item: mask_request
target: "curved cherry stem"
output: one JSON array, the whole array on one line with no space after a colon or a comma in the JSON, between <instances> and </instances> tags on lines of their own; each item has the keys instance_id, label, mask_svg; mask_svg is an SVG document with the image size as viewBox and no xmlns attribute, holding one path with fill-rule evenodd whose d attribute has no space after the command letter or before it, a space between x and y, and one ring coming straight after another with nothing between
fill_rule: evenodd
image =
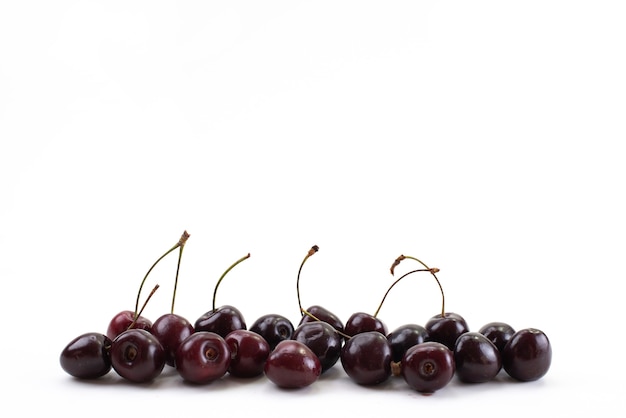
<instances>
[{"instance_id":1,"label":"curved cherry stem","mask_svg":"<svg viewBox=\"0 0 626 418\"><path fill-rule=\"evenodd\" d=\"M429 272L433 274L440 270L436 268L430 268L428 269L417 269L406 273L392 283L392 285L388 288L381 301L378 307L373 316L376 318L387 296L393 287L405 277L411 274L418 272Z\"/></svg>"},{"instance_id":2,"label":"curved cherry stem","mask_svg":"<svg viewBox=\"0 0 626 418\"><path fill-rule=\"evenodd\" d=\"M186 242L190 235L185 230L179 241L179 255L177 263L177 267L174 286L173 291L171 307L171 313L174 314L174 305L175 301L178 282L180 266L183 250Z\"/></svg>"},{"instance_id":3,"label":"curved cherry stem","mask_svg":"<svg viewBox=\"0 0 626 418\"><path fill-rule=\"evenodd\" d=\"M306 314L314 318L311 314L310 314L304 309L302 307L300 295L300 289L299 285L301 272L304 265L308 258L315 254L319 249L318 245L313 245L306 255L302 261L298 272L296 286L298 303L301 315L303 316Z\"/></svg>"},{"instance_id":4,"label":"curved cherry stem","mask_svg":"<svg viewBox=\"0 0 626 418\"><path fill-rule=\"evenodd\" d=\"M146 300L142 306L141 310L138 311L133 319L133 320L127 329L133 329L136 324L137 320L141 315L146 307L148 302L154 294L159 287L157 283L148 296Z\"/></svg>"},{"instance_id":5,"label":"curved cherry stem","mask_svg":"<svg viewBox=\"0 0 626 418\"><path fill-rule=\"evenodd\" d=\"M147 272L142 281L139 288L137 295L135 307L135 320L138 316L139 302L141 293L145 282L148 276L158 263L170 253L185 243L189 235L186 230L176 244L157 259Z\"/></svg>"},{"instance_id":6,"label":"curved cherry stem","mask_svg":"<svg viewBox=\"0 0 626 418\"><path fill-rule=\"evenodd\" d=\"M227 273L237 265L250 257L250 253L247 254L247 255L241 258L234 263L227 269L224 272L218 280L214 289L212 305L212 310L216 310L216 298L217 290L224 277L225 277Z\"/></svg>"},{"instance_id":7,"label":"curved cherry stem","mask_svg":"<svg viewBox=\"0 0 626 418\"><path fill-rule=\"evenodd\" d=\"M442 309L441 313L442 317L445 316L445 297L443 289L441 284L435 273L436 273L440 270L436 268L432 269L423 262L417 258L411 256L400 255L394 262L390 268L391 275L395 275L394 274L395 267L397 267L403 259L410 259L416 261L421 264L424 268L429 270L435 279L439 287L441 293L442 299Z\"/></svg>"}]
</instances>

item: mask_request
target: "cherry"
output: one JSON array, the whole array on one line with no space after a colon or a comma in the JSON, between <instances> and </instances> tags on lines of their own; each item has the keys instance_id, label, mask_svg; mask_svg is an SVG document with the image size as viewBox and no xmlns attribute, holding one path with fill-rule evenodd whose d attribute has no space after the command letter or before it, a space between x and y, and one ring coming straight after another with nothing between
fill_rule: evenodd
<instances>
[{"instance_id":1,"label":"cherry","mask_svg":"<svg viewBox=\"0 0 626 418\"><path fill-rule=\"evenodd\" d=\"M321 373L321 366L320 361L315 353L304 344L298 341L290 340L283 340L277 344L275 348L270 354L264 366L264 372L268 379L278 386L284 388L302 388L310 385L317 381Z\"/></svg>"},{"instance_id":2,"label":"cherry","mask_svg":"<svg viewBox=\"0 0 626 418\"><path fill-rule=\"evenodd\" d=\"M344 329L344 333L349 336L354 336L360 333L373 331L378 332L384 335L388 334L388 328L384 322L375 316L364 312L356 312L351 315L346 322Z\"/></svg>"},{"instance_id":3,"label":"cherry","mask_svg":"<svg viewBox=\"0 0 626 418\"><path fill-rule=\"evenodd\" d=\"M180 268L180 264L184 247L189 235L186 230L181 237L178 245L179 253L170 313L167 313L159 317L154 323L151 331L156 337L162 345L166 354L166 365L175 366L176 351L179 345L189 336L194 332L194 326L184 317L174 313L175 300Z\"/></svg>"},{"instance_id":4,"label":"cherry","mask_svg":"<svg viewBox=\"0 0 626 418\"><path fill-rule=\"evenodd\" d=\"M549 369L551 363L552 351L550 342L547 336L543 331L532 328L527 328L518 331L512 336L505 346L502 352L502 362L504 370L513 378L520 381L532 381L537 380L544 376Z\"/></svg>"},{"instance_id":5,"label":"cherry","mask_svg":"<svg viewBox=\"0 0 626 418\"><path fill-rule=\"evenodd\" d=\"M271 350L274 350L278 343L282 341L291 339L294 332L294 327L292 322L287 318L279 314L267 314L260 317L250 326L250 330L262 336L268 343Z\"/></svg>"},{"instance_id":6,"label":"cherry","mask_svg":"<svg viewBox=\"0 0 626 418\"><path fill-rule=\"evenodd\" d=\"M454 351L454 358L456 374L461 381L468 383L483 383L491 380L500 372L502 364L500 352L494 343L481 333L477 332L466 332L457 339Z\"/></svg>"},{"instance_id":7,"label":"cherry","mask_svg":"<svg viewBox=\"0 0 626 418\"><path fill-rule=\"evenodd\" d=\"M106 375L112 368L109 352L112 342L110 338L103 334L95 332L88 332L77 337L70 341L62 351L60 357L60 364L64 371L73 376L80 379L95 379Z\"/></svg>"},{"instance_id":8,"label":"cherry","mask_svg":"<svg viewBox=\"0 0 626 418\"><path fill-rule=\"evenodd\" d=\"M305 322L300 324L295 330L292 336L293 340L301 342L311 349L319 359L322 368L320 372L324 373L336 364L340 357L343 340L343 336L339 334L335 328L327 322L321 321Z\"/></svg>"},{"instance_id":9,"label":"cherry","mask_svg":"<svg viewBox=\"0 0 626 418\"><path fill-rule=\"evenodd\" d=\"M194 327L196 331L207 331L216 333L224 338L232 331L247 328L246 323L242 314L238 309L230 305L224 305L216 308L216 296L218 287L228 272L238 264L250 257L250 253L239 259L228 268L224 272L218 280L214 289L212 309L201 316L196 321Z\"/></svg>"},{"instance_id":10,"label":"cherry","mask_svg":"<svg viewBox=\"0 0 626 418\"><path fill-rule=\"evenodd\" d=\"M140 383L150 382L160 375L165 365L166 354L164 348L156 337L147 331L142 329L135 329L131 328L118 335L112 342L110 352L112 367L120 376L130 381Z\"/></svg>"},{"instance_id":11,"label":"cherry","mask_svg":"<svg viewBox=\"0 0 626 418\"><path fill-rule=\"evenodd\" d=\"M405 324L398 327L386 336L389 341L392 349L393 359L394 362L400 362L407 349L413 346L427 341L428 337L428 333L423 326L416 324Z\"/></svg>"},{"instance_id":12,"label":"cherry","mask_svg":"<svg viewBox=\"0 0 626 418\"><path fill-rule=\"evenodd\" d=\"M258 334L249 330L239 329L231 332L224 338L231 352L231 362L228 370L231 375L236 377L247 378L255 377L263 374L265 363L271 351L270 347L266 340Z\"/></svg>"},{"instance_id":13,"label":"cherry","mask_svg":"<svg viewBox=\"0 0 626 418\"><path fill-rule=\"evenodd\" d=\"M197 384L205 384L218 379L225 375L228 370L231 360L231 353L229 347L224 339L219 335L215 333L206 331L198 331L188 336L178 347L175 356L176 368L181 377L186 381Z\"/></svg>"},{"instance_id":14,"label":"cherry","mask_svg":"<svg viewBox=\"0 0 626 418\"><path fill-rule=\"evenodd\" d=\"M356 334L348 339L343 346L340 357L342 366L347 375L355 382L361 385L377 385L389 379L391 375L391 371L392 353L391 346L385 335L377 331L369 331Z\"/></svg>"},{"instance_id":15,"label":"cherry","mask_svg":"<svg viewBox=\"0 0 626 418\"><path fill-rule=\"evenodd\" d=\"M510 339L515 332L514 328L508 324L503 322L491 322L481 327L478 332L482 334L488 338L491 342L495 344L499 351L502 352L506 344Z\"/></svg>"},{"instance_id":16,"label":"cherry","mask_svg":"<svg viewBox=\"0 0 626 418\"><path fill-rule=\"evenodd\" d=\"M423 394L431 394L445 387L453 378L455 371L455 366L453 353L446 345L432 341L416 345L408 349L402 359L400 365L400 374L411 388Z\"/></svg>"}]
</instances>

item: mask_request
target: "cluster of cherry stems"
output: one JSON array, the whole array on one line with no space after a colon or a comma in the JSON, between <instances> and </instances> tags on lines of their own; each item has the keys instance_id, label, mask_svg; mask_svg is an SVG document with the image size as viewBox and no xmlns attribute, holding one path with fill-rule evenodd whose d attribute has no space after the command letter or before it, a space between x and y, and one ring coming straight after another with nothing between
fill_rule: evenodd
<instances>
[{"instance_id":1,"label":"cluster of cherry stems","mask_svg":"<svg viewBox=\"0 0 626 418\"><path fill-rule=\"evenodd\" d=\"M300 300L299 284L301 270L307 259L320 249L315 245L308 251L300 266L297 282L298 301L302 315L297 328L283 315L270 314L260 317L248 328L240 311L232 305L214 306L217 289L224 276L236 265L248 258L248 254L231 265L218 280L213 295L213 307L192 324L182 316L174 314L175 284L171 312L161 316L153 323L141 315L148 301L157 289L156 285L139 310L139 302L143 286L152 269L167 255L178 248L179 252L176 284L183 248L190 235L185 231L177 243L160 257L150 268L141 282L134 311L122 311L113 317L105 334L94 332L85 333L72 340L61 352L60 363L64 371L78 379L96 379L105 375L113 369L123 378L135 383L149 383L158 377L166 366L175 368L184 381L199 385L209 383L229 374L243 379L264 375L280 388L301 388L311 385L324 373L339 362L350 379L359 385L369 386L381 384L393 376L401 376L412 389L424 394L431 394L443 388L456 376L461 382L478 383L490 381L502 370L515 381L533 381L543 377L549 369L552 355L550 343L544 332L534 328L515 330L505 322L488 323L475 333L470 331L464 318L452 312L445 312L444 293L436 274L439 270L428 266L417 258L401 255L392 263L391 274L403 259L412 259L422 266L405 274L390 285L375 314L356 312L344 323L333 313L318 305L303 309ZM389 291L403 278L417 272L431 273L439 286L442 297L442 312L430 318L425 325L407 324L389 332L377 315Z\"/></svg>"}]
</instances>

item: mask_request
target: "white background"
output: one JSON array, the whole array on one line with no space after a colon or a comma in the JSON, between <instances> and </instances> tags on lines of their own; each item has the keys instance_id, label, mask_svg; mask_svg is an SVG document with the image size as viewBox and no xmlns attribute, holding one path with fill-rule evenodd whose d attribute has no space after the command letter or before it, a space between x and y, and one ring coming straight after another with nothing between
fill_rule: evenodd
<instances>
[{"instance_id":1,"label":"white background","mask_svg":"<svg viewBox=\"0 0 626 418\"><path fill-rule=\"evenodd\" d=\"M623 318L622 314L625 246L624 153L626 102L626 7L619 1L214 2L24 1L0 3L0 277L4 325L0 356L4 363L2 407L22 417L42 408L69 416L227 415L268 416L291 414L304 417L341 411L358 417L419 411L419 415L496 411L511 418L555 409L567 416L624 416ZM553 344L553 364L546 377L534 383L516 384L501 375L492 383L470 386L454 382L431 397L420 396L396 378L374 389L354 385L338 365L313 386L300 391L282 391L263 378L245 382L228 377L208 386L187 386L171 369L149 386L124 383L113 372L96 383L78 382L62 371L57 358L66 343L85 331L104 331L113 314L133 307L139 283L152 263L187 231L191 234L183 254L175 311L193 321L209 309L217 277L233 262L250 251L252 257L232 270L219 289L217 303L236 305L250 324L264 313L281 313L297 322L296 275L301 260L313 243L321 248L303 267L301 286L303 305L321 304L345 320L355 310L373 313L393 278L387 269L399 254L412 255L437 268L446 294L446 310L463 314L473 331L491 320L544 330ZM429 275L416 275L393 288L379 315L391 329L408 322L423 324L441 309L439 291ZM159 263L145 286L162 285L144 312L152 320L169 311L177 256L175 252ZM416 268L416 262L404 261L398 272Z\"/></svg>"}]
</instances>

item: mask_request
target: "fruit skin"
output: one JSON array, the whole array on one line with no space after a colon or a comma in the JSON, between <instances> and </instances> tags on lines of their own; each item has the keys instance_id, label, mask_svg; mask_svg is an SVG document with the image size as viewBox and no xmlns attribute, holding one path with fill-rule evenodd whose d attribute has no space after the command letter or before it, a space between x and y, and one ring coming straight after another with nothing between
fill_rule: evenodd
<instances>
[{"instance_id":1,"label":"fruit skin","mask_svg":"<svg viewBox=\"0 0 626 418\"><path fill-rule=\"evenodd\" d=\"M294 389L307 387L317 381L321 373L321 365L317 356L305 345L299 341L289 340L283 340L277 344L275 348L270 354L264 366L264 372L268 379L278 386L282 388Z\"/></svg>"},{"instance_id":2,"label":"fruit skin","mask_svg":"<svg viewBox=\"0 0 626 418\"><path fill-rule=\"evenodd\" d=\"M491 322L484 325L480 328L478 332L484 335L495 344L499 351L502 352L506 344L510 339L515 332L514 328L508 324L503 322L499 322Z\"/></svg>"},{"instance_id":3,"label":"fruit skin","mask_svg":"<svg viewBox=\"0 0 626 418\"><path fill-rule=\"evenodd\" d=\"M389 379L391 375L392 349L390 344L385 335L377 331L369 331L356 334L345 342L344 346L341 353L341 363L344 370L351 380L361 385L377 385Z\"/></svg>"},{"instance_id":4,"label":"fruit skin","mask_svg":"<svg viewBox=\"0 0 626 418\"><path fill-rule=\"evenodd\" d=\"M376 331L386 336L388 333L387 327L382 320L370 314L362 312L357 312L352 314L346 322L344 329L346 335L353 336L359 333L372 331Z\"/></svg>"},{"instance_id":5,"label":"fruit skin","mask_svg":"<svg viewBox=\"0 0 626 418\"><path fill-rule=\"evenodd\" d=\"M452 379L455 373L455 366L453 353L448 347L441 343L435 342L425 342L408 349L401 362L401 375L409 386L420 393L427 394L431 394L447 385Z\"/></svg>"},{"instance_id":6,"label":"fruit skin","mask_svg":"<svg viewBox=\"0 0 626 418\"><path fill-rule=\"evenodd\" d=\"M247 328L245 320L240 310L233 306L229 305L224 305L207 312L197 319L194 325L195 331L207 331L216 333L224 338L231 332L235 330Z\"/></svg>"},{"instance_id":7,"label":"fruit skin","mask_svg":"<svg viewBox=\"0 0 626 418\"><path fill-rule=\"evenodd\" d=\"M502 353L502 361L503 367L507 374L513 378L520 381L534 381L539 379L545 375L550 367L552 355L552 350L550 342L547 336L543 331L533 328L525 328L517 331L506 344Z\"/></svg>"},{"instance_id":8,"label":"fruit skin","mask_svg":"<svg viewBox=\"0 0 626 418\"><path fill-rule=\"evenodd\" d=\"M73 376L80 379L95 379L103 376L109 372L112 367L109 352L112 342L112 340L103 334L95 332L87 332L71 340L62 351L60 357L60 364L64 371Z\"/></svg>"},{"instance_id":9,"label":"fruit skin","mask_svg":"<svg viewBox=\"0 0 626 418\"><path fill-rule=\"evenodd\" d=\"M322 369L321 373L324 373L336 364L340 357L344 337L337 333L336 329L329 323L322 321L316 321L314 322L305 322L300 324L295 330L292 336L292 339L303 343L308 347L316 354L320 361Z\"/></svg>"},{"instance_id":10,"label":"fruit skin","mask_svg":"<svg viewBox=\"0 0 626 418\"><path fill-rule=\"evenodd\" d=\"M454 359L457 377L462 381L468 383L482 383L492 380L500 372L502 364L500 352L493 342L479 332L468 332L461 335L457 340L454 352Z\"/></svg>"},{"instance_id":11,"label":"fruit skin","mask_svg":"<svg viewBox=\"0 0 626 418\"><path fill-rule=\"evenodd\" d=\"M424 342L428 339L428 333L423 326L415 324L406 324L398 327L386 336L392 346L393 362L400 362L407 349L417 344L420 344Z\"/></svg>"},{"instance_id":12,"label":"fruit skin","mask_svg":"<svg viewBox=\"0 0 626 418\"><path fill-rule=\"evenodd\" d=\"M130 310L124 310L115 315L111 320L108 326L106 334L108 338L112 340L122 332L128 329L133 322L135 312ZM151 333L152 322L148 319L140 315L132 328L144 329Z\"/></svg>"},{"instance_id":13,"label":"fruit skin","mask_svg":"<svg viewBox=\"0 0 626 418\"><path fill-rule=\"evenodd\" d=\"M111 361L113 369L122 377L130 381L137 383L145 383L154 380L162 371L165 365L166 354L163 347L156 337L147 331L142 329L130 329L119 334L112 342L110 353Z\"/></svg>"},{"instance_id":14,"label":"fruit skin","mask_svg":"<svg viewBox=\"0 0 626 418\"><path fill-rule=\"evenodd\" d=\"M431 317L426 324L425 327L429 335L429 341L439 342L447 346L450 350L454 350L457 338L464 333L469 331L468 324L462 316L456 313L448 312L443 315L439 314Z\"/></svg>"},{"instance_id":15,"label":"fruit skin","mask_svg":"<svg viewBox=\"0 0 626 418\"><path fill-rule=\"evenodd\" d=\"M176 351L181 343L189 336L194 333L194 328L187 319L177 314L169 313L161 316L154 322L151 333L155 335L165 350L166 356L166 365L175 366Z\"/></svg>"},{"instance_id":16,"label":"fruit skin","mask_svg":"<svg viewBox=\"0 0 626 418\"><path fill-rule=\"evenodd\" d=\"M182 341L178 347L175 356L176 368L181 377L186 381L197 384L205 384L218 379L225 375L230 365L231 359L231 352L225 340L218 334L206 331L199 331L192 334Z\"/></svg>"},{"instance_id":17,"label":"fruit skin","mask_svg":"<svg viewBox=\"0 0 626 418\"><path fill-rule=\"evenodd\" d=\"M262 336L268 343L272 351L280 341L291 339L294 331L294 327L291 321L287 318L278 314L267 314L260 317L250 326L250 330Z\"/></svg>"},{"instance_id":18,"label":"fruit skin","mask_svg":"<svg viewBox=\"0 0 626 418\"><path fill-rule=\"evenodd\" d=\"M319 320L325 322L329 324L339 332L344 332L344 326L343 322L339 318L339 317L325 308L318 305L313 305L307 309L308 314L309 313ZM317 320L306 314L302 316L302 317L298 325L310 322L315 322Z\"/></svg>"},{"instance_id":19,"label":"fruit skin","mask_svg":"<svg viewBox=\"0 0 626 418\"><path fill-rule=\"evenodd\" d=\"M224 338L231 352L231 360L228 372L233 376L244 378L249 378L261 375L264 371L264 367L271 350L269 345L265 339L257 333L247 330L235 330L230 333Z\"/></svg>"}]
</instances>

